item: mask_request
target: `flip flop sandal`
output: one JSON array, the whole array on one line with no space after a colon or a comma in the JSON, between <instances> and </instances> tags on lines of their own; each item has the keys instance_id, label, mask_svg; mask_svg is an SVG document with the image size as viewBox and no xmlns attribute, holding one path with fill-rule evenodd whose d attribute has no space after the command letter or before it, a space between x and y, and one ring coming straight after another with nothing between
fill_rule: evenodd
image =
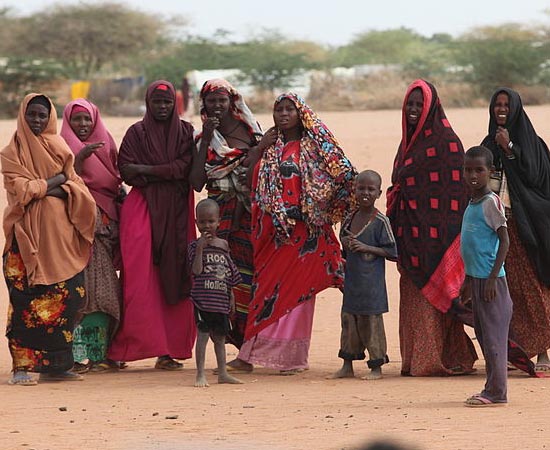
<instances>
[{"instance_id":1,"label":"flip flop sandal","mask_svg":"<svg viewBox=\"0 0 550 450\"><path fill-rule=\"evenodd\" d=\"M72 369L72 372L77 374L81 374L86 373L91 369L92 364L89 360L87 363L75 362Z\"/></svg>"},{"instance_id":2,"label":"flip flop sandal","mask_svg":"<svg viewBox=\"0 0 550 450\"><path fill-rule=\"evenodd\" d=\"M181 370L183 369L183 364L178 362L173 359L169 357L161 357L163 358L158 358L156 363L155 365L155 369L174 371Z\"/></svg>"},{"instance_id":3,"label":"flip flop sandal","mask_svg":"<svg viewBox=\"0 0 550 450\"><path fill-rule=\"evenodd\" d=\"M498 407L505 406L508 404L504 402L494 402L480 395L475 395L468 398L463 404L467 407L477 408L492 407Z\"/></svg>"},{"instance_id":4,"label":"flip flop sandal","mask_svg":"<svg viewBox=\"0 0 550 450\"><path fill-rule=\"evenodd\" d=\"M116 372L120 369L119 368L115 363L111 363L108 361L103 361L92 364L90 371L92 373L97 373Z\"/></svg>"},{"instance_id":5,"label":"flip flop sandal","mask_svg":"<svg viewBox=\"0 0 550 450\"><path fill-rule=\"evenodd\" d=\"M70 371L66 371L61 373L47 374L41 374L39 378L39 382L52 382L73 381L84 381L84 377L81 375Z\"/></svg>"},{"instance_id":6,"label":"flip flop sandal","mask_svg":"<svg viewBox=\"0 0 550 450\"><path fill-rule=\"evenodd\" d=\"M26 386L34 386L38 384L38 381L27 374L23 375L14 375L8 382L9 385Z\"/></svg>"}]
</instances>

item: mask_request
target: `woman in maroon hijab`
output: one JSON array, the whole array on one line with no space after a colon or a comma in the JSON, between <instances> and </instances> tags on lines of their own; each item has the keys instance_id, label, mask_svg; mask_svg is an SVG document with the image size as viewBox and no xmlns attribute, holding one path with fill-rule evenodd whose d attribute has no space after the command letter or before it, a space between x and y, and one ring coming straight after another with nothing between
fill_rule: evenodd
<instances>
[{"instance_id":1,"label":"woman in maroon hijab","mask_svg":"<svg viewBox=\"0 0 550 450\"><path fill-rule=\"evenodd\" d=\"M146 112L144 118L130 127L121 143L118 164L123 180L133 187L123 205L120 218L120 236L123 267L123 318L120 329L111 346L109 357L119 361L133 361L157 356L156 369L180 370L183 365L173 359L190 359L196 333L191 302L188 298L191 283L187 264L187 243L195 237L193 206L194 199L190 183L190 171L194 149L192 125L179 119L174 107L176 95L172 84L162 80L151 83L146 92Z\"/></svg>"}]
</instances>

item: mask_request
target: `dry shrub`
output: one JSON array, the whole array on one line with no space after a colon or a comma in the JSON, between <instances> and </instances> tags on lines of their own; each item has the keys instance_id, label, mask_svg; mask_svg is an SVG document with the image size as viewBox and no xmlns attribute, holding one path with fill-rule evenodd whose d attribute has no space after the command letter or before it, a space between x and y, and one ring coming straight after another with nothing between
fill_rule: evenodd
<instances>
[{"instance_id":1,"label":"dry shrub","mask_svg":"<svg viewBox=\"0 0 550 450\"><path fill-rule=\"evenodd\" d=\"M518 85L513 88L520 94L523 105L537 105L546 104L550 102L550 87L543 85L525 86L527 85Z\"/></svg>"},{"instance_id":2,"label":"dry shrub","mask_svg":"<svg viewBox=\"0 0 550 450\"><path fill-rule=\"evenodd\" d=\"M452 107L456 108L475 107L483 107L487 105L487 99L477 98L475 90L471 85L460 82L438 81L434 79L433 83L436 87L440 99L443 105L448 108Z\"/></svg>"}]
</instances>

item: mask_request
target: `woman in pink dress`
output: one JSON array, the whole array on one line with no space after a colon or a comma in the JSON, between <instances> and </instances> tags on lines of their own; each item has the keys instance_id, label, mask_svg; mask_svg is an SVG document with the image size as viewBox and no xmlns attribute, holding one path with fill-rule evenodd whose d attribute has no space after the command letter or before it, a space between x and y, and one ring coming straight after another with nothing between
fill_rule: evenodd
<instances>
[{"instance_id":1,"label":"woman in pink dress","mask_svg":"<svg viewBox=\"0 0 550 450\"><path fill-rule=\"evenodd\" d=\"M194 149L192 125L179 119L175 109L175 90L171 83L162 80L151 83L146 92L146 112L144 118L130 127L121 143L118 164L123 180L133 187L123 205L120 216L120 238L122 258L123 310L121 326L110 348L109 358L119 361L133 361L157 356L156 369L179 370L183 365L175 360L191 358L196 332L193 314L193 305L188 297L191 285L190 273L186 263L187 243L195 237L193 206L194 199L190 181L190 172Z\"/></svg>"}]
</instances>

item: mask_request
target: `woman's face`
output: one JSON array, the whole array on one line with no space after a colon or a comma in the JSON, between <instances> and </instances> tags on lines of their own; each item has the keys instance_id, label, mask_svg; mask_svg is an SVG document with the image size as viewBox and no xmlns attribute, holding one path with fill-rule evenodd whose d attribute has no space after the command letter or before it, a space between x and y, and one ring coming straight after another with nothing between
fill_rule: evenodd
<instances>
[{"instance_id":1,"label":"woman's face","mask_svg":"<svg viewBox=\"0 0 550 450\"><path fill-rule=\"evenodd\" d=\"M509 105L509 97L506 93L502 92L497 95L494 105L493 112L496 122L498 126L505 126L509 115L510 110Z\"/></svg>"},{"instance_id":2,"label":"woman's face","mask_svg":"<svg viewBox=\"0 0 550 450\"><path fill-rule=\"evenodd\" d=\"M214 117L221 118L229 112L231 102L229 97L226 93L218 91L214 91L206 95L204 99L204 104L206 111L207 117Z\"/></svg>"},{"instance_id":3,"label":"woman's face","mask_svg":"<svg viewBox=\"0 0 550 450\"><path fill-rule=\"evenodd\" d=\"M296 107L292 101L288 99L284 99L275 105L273 113L273 117L275 125L282 131L289 130L299 127L301 127L301 123L298 111Z\"/></svg>"},{"instance_id":4,"label":"woman's face","mask_svg":"<svg viewBox=\"0 0 550 450\"><path fill-rule=\"evenodd\" d=\"M416 126L421 116L423 109L423 105L424 101L422 92L420 88L416 88L411 91L405 105L405 113L407 124L410 126Z\"/></svg>"},{"instance_id":5,"label":"woman's face","mask_svg":"<svg viewBox=\"0 0 550 450\"><path fill-rule=\"evenodd\" d=\"M92 119L89 113L83 111L70 115L70 125L73 131L81 141L86 141L91 134L93 129L92 125L93 125Z\"/></svg>"},{"instance_id":6,"label":"woman's face","mask_svg":"<svg viewBox=\"0 0 550 450\"><path fill-rule=\"evenodd\" d=\"M153 95L149 103L150 107L151 113L154 119L158 121L166 121L170 117L173 111L174 107L174 100L170 98L163 96L157 96Z\"/></svg>"},{"instance_id":7,"label":"woman's face","mask_svg":"<svg viewBox=\"0 0 550 450\"><path fill-rule=\"evenodd\" d=\"M49 113L48 109L44 106L40 104L34 103L36 104L29 104L26 110L25 115L25 119L27 123L33 134L37 136L41 134L45 129L49 121Z\"/></svg>"}]
</instances>

